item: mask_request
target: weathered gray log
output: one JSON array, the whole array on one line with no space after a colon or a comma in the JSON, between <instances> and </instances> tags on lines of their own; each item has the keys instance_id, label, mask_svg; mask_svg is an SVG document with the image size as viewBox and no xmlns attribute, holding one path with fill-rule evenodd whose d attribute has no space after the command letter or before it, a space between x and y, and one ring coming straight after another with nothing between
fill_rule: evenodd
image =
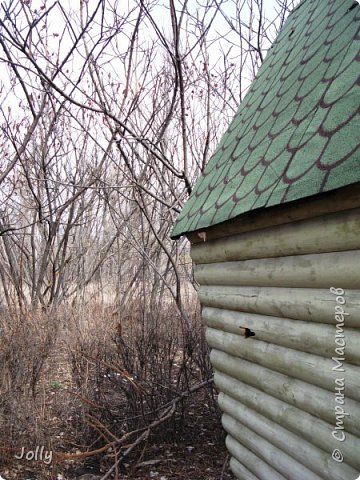
<instances>
[{"instance_id":1,"label":"weathered gray log","mask_svg":"<svg viewBox=\"0 0 360 480\"><path fill-rule=\"evenodd\" d=\"M219 396L219 406L226 414L241 423L230 431L226 427L226 420L223 424L225 428L229 433L247 446L242 440L245 433L249 435L257 435L257 440L261 438L270 443L303 466L302 476L298 476L289 467L284 470L275 466L274 459L270 463L286 477L296 480L296 479L303 480L313 478L310 472L314 472L315 478L325 478L331 480L335 480L356 479L357 471L353 468L345 463L338 464L333 460L331 455L323 450L316 447L302 438L290 432L281 426L267 419L257 412L250 409L243 404L222 393ZM236 436L236 429L241 430L241 439ZM244 425L249 431L245 432L243 427ZM252 447L251 449L254 453L258 454Z\"/></svg>"},{"instance_id":2,"label":"weathered gray log","mask_svg":"<svg viewBox=\"0 0 360 480\"><path fill-rule=\"evenodd\" d=\"M260 341L254 340L257 337L245 338L234 334L220 331L215 329L207 328L206 337L208 342L211 347L248 360L288 375L308 382L334 392L336 385L335 380L340 378L343 379L346 386L346 396L358 401L360 401L360 392L359 371L358 367L348 364L339 365L344 371L332 370L337 364L331 360L315 355Z\"/></svg>"},{"instance_id":3,"label":"weathered gray log","mask_svg":"<svg viewBox=\"0 0 360 480\"><path fill-rule=\"evenodd\" d=\"M360 330L342 327L338 329L333 326L322 324L312 324L298 320L284 319L285 318L238 312L207 307L203 309L202 316L208 326L212 328L232 333L243 335L245 327L255 333L256 339L298 350L323 356L330 359L336 355L335 350L338 346L335 342L345 343L346 361L351 364L360 365ZM337 340L335 334L340 336Z\"/></svg>"},{"instance_id":4,"label":"weathered gray log","mask_svg":"<svg viewBox=\"0 0 360 480\"><path fill-rule=\"evenodd\" d=\"M336 323L335 314L336 296L327 289L293 288L260 287L212 286L201 286L199 290L199 298L202 305L212 307L266 315L283 317L308 321L332 324ZM345 315L345 326L360 328L360 290L346 290L344 296L345 302L344 309L349 315Z\"/></svg>"},{"instance_id":5,"label":"weathered gray log","mask_svg":"<svg viewBox=\"0 0 360 480\"><path fill-rule=\"evenodd\" d=\"M212 350L210 357L213 367L218 371L224 373L274 397L322 419L332 424L334 420L335 405L337 404L334 400L334 393L301 380L296 379L248 361L217 350ZM347 397L345 398L346 411L350 413L350 416L345 416L344 421L345 431L352 433L360 438L360 403Z\"/></svg>"},{"instance_id":6,"label":"weathered gray log","mask_svg":"<svg viewBox=\"0 0 360 480\"><path fill-rule=\"evenodd\" d=\"M257 476L253 478L257 478L269 480L286 480L286 478L273 468L240 443L235 439L229 435L226 438L226 444L227 448L230 453L240 464L245 466L251 473Z\"/></svg>"},{"instance_id":7,"label":"weathered gray log","mask_svg":"<svg viewBox=\"0 0 360 480\"><path fill-rule=\"evenodd\" d=\"M195 279L201 285L267 286L276 287L309 288L329 288L333 286L354 289L360 289L360 250L355 250L348 252L340 252L282 257L219 263L220 264L201 264L195 267Z\"/></svg>"},{"instance_id":8,"label":"weathered gray log","mask_svg":"<svg viewBox=\"0 0 360 480\"><path fill-rule=\"evenodd\" d=\"M222 424L228 434L254 453L255 455L285 476L285 478L291 478L291 480L323 480L323 478L312 471L303 464L276 446L272 440L270 441L266 439L260 434L249 428L243 423L235 419L233 415L226 412L222 417Z\"/></svg>"},{"instance_id":9,"label":"weathered gray log","mask_svg":"<svg viewBox=\"0 0 360 480\"><path fill-rule=\"evenodd\" d=\"M262 480L257 477L249 471L246 467L239 463L236 459L232 457L230 460L230 468L238 480Z\"/></svg>"},{"instance_id":10,"label":"weathered gray log","mask_svg":"<svg viewBox=\"0 0 360 480\"><path fill-rule=\"evenodd\" d=\"M333 409L333 415L332 424L328 423L286 403L272 397L271 396L217 371L215 375L215 383L221 392L251 409L253 411L259 413L268 419L283 427L287 430L292 432L319 448L331 454L335 448L340 448L346 463L360 471L360 439L350 433L345 433L345 440L340 444L338 440L332 436L336 423L335 415ZM343 408L347 409L346 402Z\"/></svg>"},{"instance_id":11,"label":"weathered gray log","mask_svg":"<svg viewBox=\"0 0 360 480\"><path fill-rule=\"evenodd\" d=\"M236 235L220 239L192 245L191 256L194 262L199 264L206 263L235 261L249 259L287 256L342 251L360 249L360 208L348 211L301 221Z\"/></svg>"}]
</instances>

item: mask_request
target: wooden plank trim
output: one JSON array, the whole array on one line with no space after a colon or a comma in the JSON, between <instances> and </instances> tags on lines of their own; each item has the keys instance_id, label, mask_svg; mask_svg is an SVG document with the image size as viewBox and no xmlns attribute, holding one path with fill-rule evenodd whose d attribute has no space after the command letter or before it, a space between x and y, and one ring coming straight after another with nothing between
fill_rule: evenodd
<instances>
[{"instance_id":1,"label":"wooden plank trim","mask_svg":"<svg viewBox=\"0 0 360 480\"><path fill-rule=\"evenodd\" d=\"M199 237L199 233L206 232L206 241L241 233L265 228L271 226L279 225L291 222L296 222L304 219L318 217L326 214L333 213L360 207L360 181L355 184L332 191L272 207L252 211L212 227L206 229L202 229L186 234L191 243L199 243L204 241L204 236Z\"/></svg>"},{"instance_id":2,"label":"wooden plank trim","mask_svg":"<svg viewBox=\"0 0 360 480\"><path fill-rule=\"evenodd\" d=\"M211 263L286 256L323 253L360 249L360 209L354 209L349 211L328 215L322 217L268 228L236 235L193 245L191 251L191 256L194 262L198 264Z\"/></svg>"}]
</instances>

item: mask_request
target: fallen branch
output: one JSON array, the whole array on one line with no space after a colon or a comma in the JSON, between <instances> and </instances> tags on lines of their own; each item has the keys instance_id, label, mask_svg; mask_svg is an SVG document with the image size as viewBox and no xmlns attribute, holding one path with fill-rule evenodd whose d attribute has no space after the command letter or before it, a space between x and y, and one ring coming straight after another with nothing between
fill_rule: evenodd
<instances>
[{"instance_id":1,"label":"fallen branch","mask_svg":"<svg viewBox=\"0 0 360 480\"><path fill-rule=\"evenodd\" d=\"M174 399L158 408L156 411L165 410L163 414L149 425L133 431L124 434L121 438L117 438L107 430L106 433L113 436L114 440L97 449L85 452L73 453L54 453L54 457L57 462L65 460L70 460L94 456L116 448L117 447L127 448L123 454L114 464L101 480L106 480L111 474L131 452L134 448L147 438L151 431L153 429L173 416L176 410L176 406L180 401L199 390L213 383L213 378L211 377L205 381L195 385L186 391L181 393ZM99 433L103 433L100 429L105 427L99 420L92 416L93 425ZM140 434L135 441L128 445L123 444L136 434Z\"/></svg>"},{"instance_id":2,"label":"fallen branch","mask_svg":"<svg viewBox=\"0 0 360 480\"><path fill-rule=\"evenodd\" d=\"M134 448L142 442L142 441L147 439L152 429L159 425L165 421L172 417L175 412L176 408L176 403L174 403L163 416L151 423L146 429L136 440L133 444L128 447L128 448L123 454L113 465L108 471L100 480L105 480L109 478L112 473L131 452Z\"/></svg>"},{"instance_id":3,"label":"fallen branch","mask_svg":"<svg viewBox=\"0 0 360 480\"><path fill-rule=\"evenodd\" d=\"M158 419L152 422L145 430L136 440L123 454L113 465L108 471L100 480L107 480L112 473L131 452L138 445L143 441L147 439L152 429L158 426L173 416L176 410L176 407L179 402L193 393L204 387L213 383L213 378L211 378L199 384L195 385L188 390L182 393L171 401L161 407L162 409L168 407L167 411Z\"/></svg>"}]
</instances>

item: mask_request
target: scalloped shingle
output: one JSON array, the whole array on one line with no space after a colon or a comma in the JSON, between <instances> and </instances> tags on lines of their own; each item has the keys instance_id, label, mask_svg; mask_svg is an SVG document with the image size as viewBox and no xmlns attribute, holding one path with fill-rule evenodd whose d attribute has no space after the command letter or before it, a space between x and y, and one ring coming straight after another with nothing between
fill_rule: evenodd
<instances>
[{"instance_id":1,"label":"scalloped shingle","mask_svg":"<svg viewBox=\"0 0 360 480\"><path fill-rule=\"evenodd\" d=\"M173 230L172 237L177 237L188 232L212 226L258 208L265 208L339 188L360 181L360 6L351 1L327 0L304 0L291 14L270 50L251 87L180 214Z\"/></svg>"}]
</instances>

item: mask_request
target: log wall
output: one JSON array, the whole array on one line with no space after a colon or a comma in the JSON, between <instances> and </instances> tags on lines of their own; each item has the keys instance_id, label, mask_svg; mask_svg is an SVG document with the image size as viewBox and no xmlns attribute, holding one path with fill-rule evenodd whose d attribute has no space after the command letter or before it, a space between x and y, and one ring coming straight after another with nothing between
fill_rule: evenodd
<instances>
[{"instance_id":1,"label":"log wall","mask_svg":"<svg viewBox=\"0 0 360 480\"><path fill-rule=\"evenodd\" d=\"M230 466L238 480L299 479L355 480L359 477L360 465L360 208L353 208L313 218L298 214L299 220L281 224L274 219L274 227L260 228L252 223L248 232L243 221L240 232L232 227L226 237L212 226L210 240L192 245L192 257L195 263L195 278L199 284L199 295L207 328L207 340L212 349L211 360L215 373L215 383L219 391L219 405L224 413L222 421L227 434L226 444L231 456ZM335 461L332 453L338 449L344 461Z\"/></svg>"}]
</instances>

